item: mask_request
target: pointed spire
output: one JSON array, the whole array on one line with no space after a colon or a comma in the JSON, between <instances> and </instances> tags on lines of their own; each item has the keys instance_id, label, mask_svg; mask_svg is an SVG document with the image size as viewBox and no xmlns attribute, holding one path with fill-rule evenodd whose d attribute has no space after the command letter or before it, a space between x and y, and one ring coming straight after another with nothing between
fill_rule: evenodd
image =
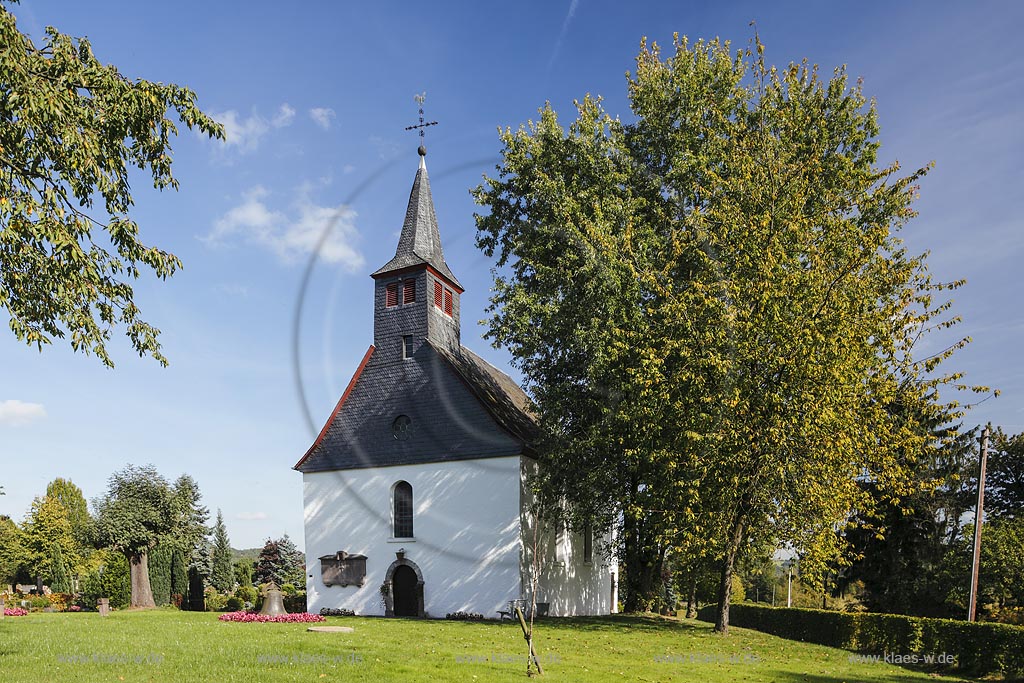
<instances>
[{"instance_id":1,"label":"pointed spire","mask_svg":"<svg viewBox=\"0 0 1024 683\"><path fill-rule=\"evenodd\" d=\"M422 145L419 149L420 162L411 191L405 219L395 256L385 265L373 273L371 277L377 277L393 271L419 265L429 265L452 283L462 289L461 285L449 269L444 258L425 162L426 150Z\"/></svg>"}]
</instances>

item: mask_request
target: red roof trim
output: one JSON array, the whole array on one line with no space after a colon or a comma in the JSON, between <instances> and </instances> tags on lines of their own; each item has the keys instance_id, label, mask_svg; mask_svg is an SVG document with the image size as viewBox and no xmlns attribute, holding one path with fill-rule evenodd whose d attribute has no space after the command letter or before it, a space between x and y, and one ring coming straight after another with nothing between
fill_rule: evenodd
<instances>
[{"instance_id":1,"label":"red roof trim","mask_svg":"<svg viewBox=\"0 0 1024 683\"><path fill-rule=\"evenodd\" d=\"M421 263L412 266L371 275L372 279L377 279L385 277L392 277L400 275L425 268L429 272L461 294L466 290L428 264Z\"/></svg>"},{"instance_id":2,"label":"red roof trim","mask_svg":"<svg viewBox=\"0 0 1024 683\"><path fill-rule=\"evenodd\" d=\"M301 465L310 457L313 452L321 443L327 432L358 380L375 349L371 344L334 409L314 442L304 455L292 468L297 471Z\"/></svg>"}]
</instances>

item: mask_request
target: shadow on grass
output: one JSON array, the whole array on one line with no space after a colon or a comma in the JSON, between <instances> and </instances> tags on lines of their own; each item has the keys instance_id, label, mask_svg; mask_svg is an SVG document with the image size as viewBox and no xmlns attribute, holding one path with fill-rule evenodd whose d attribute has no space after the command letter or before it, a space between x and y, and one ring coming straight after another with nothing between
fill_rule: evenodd
<instances>
[{"instance_id":1,"label":"shadow on grass","mask_svg":"<svg viewBox=\"0 0 1024 683\"><path fill-rule=\"evenodd\" d=\"M658 631L694 631L711 632L710 625L692 620L683 620L651 614L618 614L614 615L577 617L545 617L536 621L537 627L556 627L563 626L586 631L618 631L629 630L645 632Z\"/></svg>"}]
</instances>

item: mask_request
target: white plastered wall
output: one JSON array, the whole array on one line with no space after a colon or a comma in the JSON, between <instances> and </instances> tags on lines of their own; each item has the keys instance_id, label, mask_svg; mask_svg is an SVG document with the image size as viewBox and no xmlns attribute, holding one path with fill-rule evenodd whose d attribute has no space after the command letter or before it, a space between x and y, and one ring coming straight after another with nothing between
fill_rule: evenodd
<instances>
[{"instance_id":1,"label":"white plastered wall","mask_svg":"<svg viewBox=\"0 0 1024 683\"><path fill-rule=\"evenodd\" d=\"M405 558L419 566L424 582L424 609L429 617L442 617L454 611L476 612L490 618L521 593L520 560L520 456L303 474L307 582L307 609L314 614L324 607L353 609L357 614L384 615L380 589L388 568L396 558L396 550L405 549ZM319 557L343 551L367 556L367 573L363 587L323 585ZM392 489L397 481L408 481L413 488L414 538L410 540L392 539Z\"/></svg>"}]
</instances>

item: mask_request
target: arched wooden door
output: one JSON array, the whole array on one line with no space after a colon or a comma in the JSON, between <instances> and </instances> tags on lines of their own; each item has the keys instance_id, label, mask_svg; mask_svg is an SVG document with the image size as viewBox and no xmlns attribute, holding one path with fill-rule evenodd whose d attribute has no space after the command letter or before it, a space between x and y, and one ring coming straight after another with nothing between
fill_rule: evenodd
<instances>
[{"instance_id":1,"label":"arched wooden door","mask_svg":"<svg viewBox=\"0 0 1024 683\"><path fill-rule=\"evenodd\" d=\"M415 571L410 566L402 565L396 568L392 577L394 608L395 616L415 617L419 616L417 589L418 578Z\"/></svg>"}]
</instances>

